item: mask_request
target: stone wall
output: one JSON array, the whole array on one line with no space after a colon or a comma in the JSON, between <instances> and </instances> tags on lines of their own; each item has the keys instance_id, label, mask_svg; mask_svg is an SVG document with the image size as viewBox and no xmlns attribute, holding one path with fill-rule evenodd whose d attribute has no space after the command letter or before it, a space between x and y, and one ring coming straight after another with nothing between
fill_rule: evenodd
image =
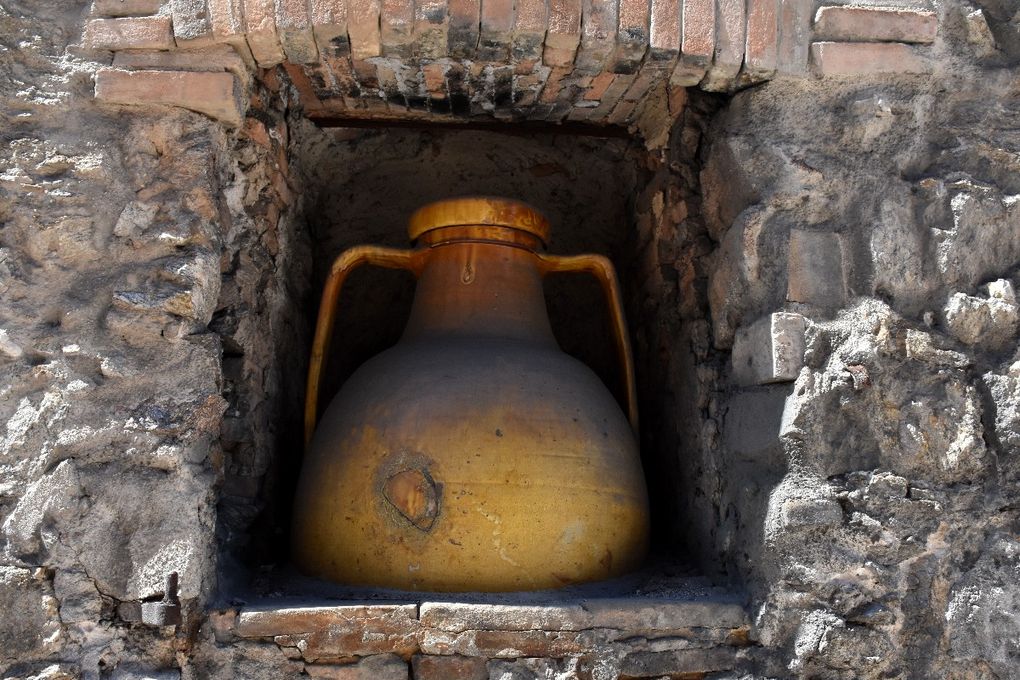
<instances>
[{"instance_id":1,"label":"stone wall","mask_svg":"<svg viewBox=\"0 0 1020 680\"><path fill-rule=\"evenodd\" d=\"M665 97L627 96L635 70L587 70L576 62L598 46L585 38L602 4L583 4L575 28L549 28L531 71L510 76L511 91L552 92L553 107L511 111L502 118L572 120L571 112L628 110L626 116L585 121L625 124L647 144L632 206L636 256L623 263L642 374L646 448L659 453L652 481L675 491L656 518L703 571L745 597L751 620L737 665L632 667L631 678L713 669L733 677L1011 677L1017 666L1018 485L1020 481L1020 364L1015 287L1020 286L1019 16L1008 2L947 0L929 8L893 2L906 12L784 3L681 3L682 18L701 7L714 17L696 37L713 44L698 83L727 95L687 94L680 79ZM54 3L0 0L0 99L0 621L0 675L6 678L281 677L426 672L429 657L339 658L317 670L283 645L230 634L217 600L242 561L277 551L273 503L293 469L287 454L300 395L310 299L310 280L297 274L310 259L303 178L289 167L298 155L291 136L317 105L335 116L444 119L497 118L498 68L529 61L509 48L528 44L479 20L507 58L483 60L466 111L445 111L435 101L456 96L449 75L467 58L445 54L423 61L399 55L402 39L429 24L394 32L394 54L361 52L350 20L346 55L339 20L287 25L294 3L244 3L274 9L259 22L238 3L132 0ZM586 677L580 658L611 646L593 638L588 648L549 646L486 662L482 677ZM142 601L159 600L168 571L180 574L181 626L158 628L142 623ZM445 66L439 86L423 95L396 81L396 98L378 74L404 64ZM651 2L647 35L616 22L609 50L655 55L657 2ZM776 68L758 59L753 26L777 26ZM348 64L359 89L309 89L324 63L333 79ZM548 87L562 36L572 52L560 66L568 86ZM728 53L717 40L734 25L745 34ZM674 75L685 60L682 40L667 56ZM759 66L770 81L740 90ZM772 6L776 23L754 24ZM310 43L321 61L297 56ZM450 2L446 46L454 26Z\"/></svg>"}]
</instances>

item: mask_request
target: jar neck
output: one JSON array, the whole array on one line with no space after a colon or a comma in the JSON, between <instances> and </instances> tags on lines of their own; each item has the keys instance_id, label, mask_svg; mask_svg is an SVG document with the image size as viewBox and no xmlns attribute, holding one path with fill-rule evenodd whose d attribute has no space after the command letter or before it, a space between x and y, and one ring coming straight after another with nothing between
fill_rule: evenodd
<instances>
[{"instance_id":1,"label":"jar neck","mask_svg":"<svg viewBox=\"0 0 1020 680\"><path fill-rule=\"evenodd\" d=\"M549 322L542 286L542 278L533 252L525 247L492 241L452 240L429 247L425 265L419 277L410 317L403 338L411 340L437 336L453 336L467 338L498 338L556 346Z\"/></svg>"}]
</instances>

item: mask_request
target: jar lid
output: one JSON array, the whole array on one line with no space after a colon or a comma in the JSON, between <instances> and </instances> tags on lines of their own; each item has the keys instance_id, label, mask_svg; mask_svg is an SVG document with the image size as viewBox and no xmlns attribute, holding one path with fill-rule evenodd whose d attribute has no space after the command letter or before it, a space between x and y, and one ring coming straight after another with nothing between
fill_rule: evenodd
<instances>
[{"instance_id":1,"label":"jar lid","mask_svg":"<svg viewBox=\"0 0 1020 680\"><path fill-rule=\"evenodd\" d=\"M548 243L550 228L547 218L537 209L525 203L509 199L489 197L464 197L438 201L426 205L416 211L409 220L408 232L411 240L415 241L425 233L436 229L465 226L493 226L514 229L534 235L544 244Z\"/></svg>"}]
</instances>

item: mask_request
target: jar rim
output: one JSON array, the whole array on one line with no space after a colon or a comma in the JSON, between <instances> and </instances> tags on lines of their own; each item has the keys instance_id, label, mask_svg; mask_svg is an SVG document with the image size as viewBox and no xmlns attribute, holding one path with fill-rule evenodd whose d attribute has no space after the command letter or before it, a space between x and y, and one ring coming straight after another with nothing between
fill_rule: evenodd
<instances>
[{"instance_id":1,"label":"jar rim","mask_svg":"<svg viewBox=\"0 0 1020 680\"><path fill-rule=\"evenodd\" d=\"M414 242L427 232L448 227L469 226L483 227L488 226L508 228L525 232L537 237L544 246L548 244L550 229L549 221L540 210L524 202L505 198L481 196L472 196L441 200L430 203L418 209L411 217L408 224L409 237Z\"/></svg>"}]
</instances>

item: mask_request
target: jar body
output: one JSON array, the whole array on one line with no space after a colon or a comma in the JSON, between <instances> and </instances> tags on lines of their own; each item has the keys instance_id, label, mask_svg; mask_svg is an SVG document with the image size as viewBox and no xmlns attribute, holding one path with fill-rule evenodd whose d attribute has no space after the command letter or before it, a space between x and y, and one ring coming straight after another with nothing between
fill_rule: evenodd
<instances>
[{"instance_id":1,"label":"jar body","mask_svg":"<svg viewBox=\"0 0 1020 680\"><path fill-rule=\"evenodd\" d=\"M614 577L638 566L648 548L648 501L634 433L611 393L588 367L560 351L549 332L539 276L524 250L493 245L444 251L422 274L407 332L401 342L359 367L324 412L304 462L297 495L292 536L295 561L308 574L348 584L428 591L508 591L543 589Z\"/></svg>"}]
</instances>

